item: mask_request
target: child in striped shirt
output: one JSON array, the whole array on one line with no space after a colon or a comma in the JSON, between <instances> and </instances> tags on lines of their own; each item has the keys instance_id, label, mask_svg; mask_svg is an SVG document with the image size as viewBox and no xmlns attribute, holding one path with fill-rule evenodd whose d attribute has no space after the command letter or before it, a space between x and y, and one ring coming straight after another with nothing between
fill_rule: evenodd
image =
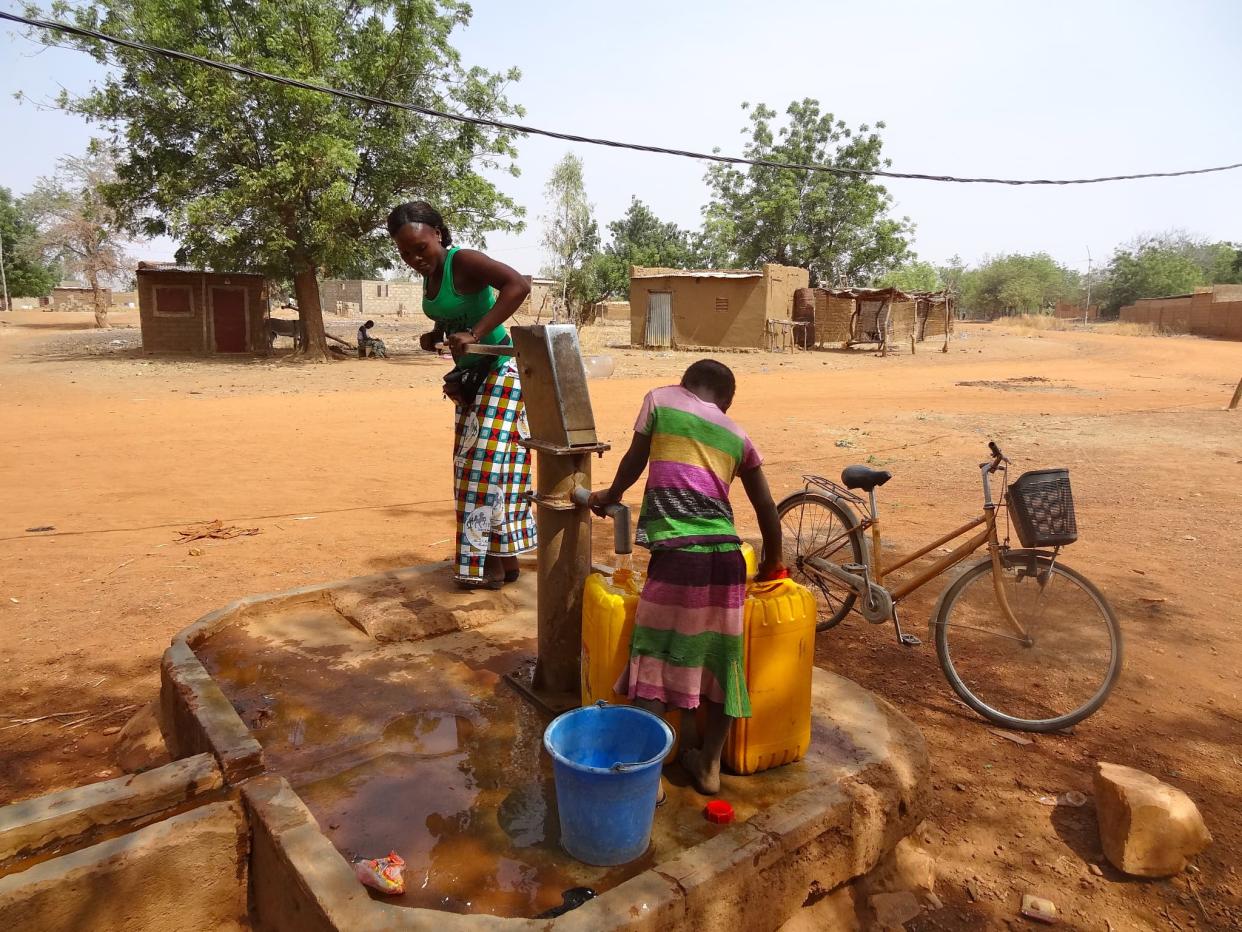
<instances>
[{"instance_id":1,"label":"child in striped shirt","mask_svg":"<svg viewBox=\"0 0 1242 932\"><path fill-rule=\"evenodd\" d=\"M711 795L720 791L720 758L732 719L751 715L743 667L743 611L746 594L746 569L729 499L729 486L739 476L758 519L763 539L760 579L780 575L781 525L762 467L762 459L743 429L727 416L737 385L731 369L716 360L704 359L689 366L678 385L655 389L646 396L637 418L634 437L610 488L591 494L591 506L600 515L649 469L636 540L651 551L647 578L637 607L630 662L615 690L629 695L635 705L661 715L668 706L692 711L706 702L707 723L701 746L683 751L682 762L700 792Z\"/></svg>"}]
</instances>

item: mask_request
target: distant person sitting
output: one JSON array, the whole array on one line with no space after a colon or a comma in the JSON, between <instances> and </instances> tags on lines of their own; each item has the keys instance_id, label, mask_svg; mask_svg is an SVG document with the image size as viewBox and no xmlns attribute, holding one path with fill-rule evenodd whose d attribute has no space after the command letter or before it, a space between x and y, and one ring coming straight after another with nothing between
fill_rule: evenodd
<instances>
[{"instance_id":1,"label":"distant person sitting","mask_svg":"<svg viewBox=\"0 0 1242 932\"><path fill-rule=\"evenodd\" d=\"M369 332L374 326L374 320L367 320L358 330L358 344L357 349L359 358L386 358L386 348L384 342L380 339L371 337Z\"/></svg>"}]
</instances>

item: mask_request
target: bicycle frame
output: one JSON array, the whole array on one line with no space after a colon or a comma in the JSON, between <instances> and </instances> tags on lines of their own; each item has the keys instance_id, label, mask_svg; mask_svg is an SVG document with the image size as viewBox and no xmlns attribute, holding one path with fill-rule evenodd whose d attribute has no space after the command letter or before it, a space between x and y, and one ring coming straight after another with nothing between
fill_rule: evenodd
<instances>
[{"instance_id":1,"label":"bicycle frame","mask_svg":"<svg viewBox=\"0 0 1242 932\"><path fill-rule=\"evenodd\" d=\"M983 514L921 548L886 564L881 564L880 555L882 551L879 517L875 489L869 491L870 506L866 517L855 527L861 531L870 530L870 543L864 537L865 561L875 585L882 587L887 576L976 529L980 530L915 576L888 591L893 604L893 619L896 623L896 606L903 598L967 559L986 544L989 552L995 594L1005 620L1025 639L1029 634L1015 616L1002 585L1003 571L1001 559L1002 549L996 533L997 506L992 497L990 475L999 469L1003 458L999 457L980 465L984 502ZM862 500L850 495L855 502L862 506ZM850 508L848 499L840 503ZM860 596L866 598L868 593L860 591ZM812 565L811 572L818 572Z\"/></svg>"}]
</instances>

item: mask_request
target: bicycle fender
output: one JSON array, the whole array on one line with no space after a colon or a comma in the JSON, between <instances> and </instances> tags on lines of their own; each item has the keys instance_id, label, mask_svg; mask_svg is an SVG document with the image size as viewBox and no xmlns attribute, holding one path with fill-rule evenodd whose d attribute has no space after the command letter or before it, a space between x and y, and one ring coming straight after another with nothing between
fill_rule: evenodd
<instances>
[{"instance_id":1,"label":"bicycle fender","mask_svg":"<svg viewBox=\"0 0 1242 932\"><path fill-rule=\"evenodd\" d=\"M953 579L941 591L932 609L928 622L930 635L934 638L936 621L939 617L943 604L948 593L958 578L981 564L990 562L991 556L985 556L979 559L971 561L965 561L954 569ZM1049 564L1053 558L1053 553L1049 551L1030 548L1021 548L1005 551L1002 555L1002 559L1017 557L1033 558Z\"/></svg>"}]
</instances>

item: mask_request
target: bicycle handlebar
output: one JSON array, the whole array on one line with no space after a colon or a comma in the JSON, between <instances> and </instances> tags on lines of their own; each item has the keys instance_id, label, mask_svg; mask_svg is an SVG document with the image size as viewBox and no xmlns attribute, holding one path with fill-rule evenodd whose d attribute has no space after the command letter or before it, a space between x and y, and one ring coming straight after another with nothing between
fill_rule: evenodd
<instances>
[{"instance_id":1,"label":"bicycle handlebar","mask_svg":"<svg viewBox=\"0 0 1242 932\"><path fill-rule=\"evenodd\" d=\"M1011 462L1003 453L1001 449L995 441L988 441L988 447L993 457L991 464L982 464L987 467L989 472L993 472L997 471L1002 463L1007 465Z\"/></svg>"}]
</instances>

